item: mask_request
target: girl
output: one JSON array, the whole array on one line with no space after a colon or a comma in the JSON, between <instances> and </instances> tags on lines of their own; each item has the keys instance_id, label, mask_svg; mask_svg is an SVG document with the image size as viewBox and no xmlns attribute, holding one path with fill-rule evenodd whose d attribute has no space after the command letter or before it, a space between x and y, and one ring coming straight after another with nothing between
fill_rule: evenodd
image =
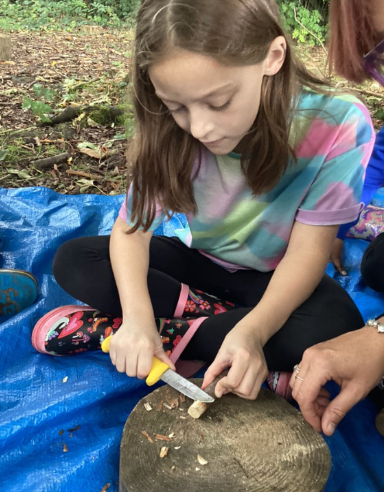
<instances>
[{"instance_id":1,"label":"girl","mask_svg":"<svg viewBox=\"0 0 384 492\"><path fill-rule=\"evenodd\" d=\"M301 411L309 423L317 430L322 430L328 435L333 434L337 425L352 407L369 393L380 409L384 404L384 313L373 320L368 320L365 326L359 330L345 334L327 342L315 346L306 351L295 373L291 380L294 398L299 402ZM371 77L384 86L384 2L380 0L332 0L330 12L330 54L331 66L341 75L354 82L360 82ZM384 260L383 233L368 246L363 257L361 268L363 279L372 287L384 291L383 272ZM370 193L369 189L373 182L372 178L379 175L384 165L384 134L382 129L376 141L375 150L371 161L374 166L370 175L371 181L366 184L366 194ZM323 386L328 380L335 380L341 387L340 394L326 407L319 407L317 401ZM380 431L384 436L384 427Z\"/></svg>"},{"instance_id":2,"label":"girl","mask_svg":"<svg viewBox=\"0 0 384 492\"><path fill-rule=\"evenodd\" d=\"M204 377L204 388L225 368L231 367L216 389L217 397L229 391L254 400L269 369L290 370L308 346L362 326L361 315L345 291L324 273L338 226L357 217L365 167L372 149L374 135L367 110L356 98L333 95L295 59L280 23L275 0L144 0L138 13L134 59L133 84L137 128L131 156L133 180L110 237L81 238L62 245L54 261L55 278L64 289L93 308L70 307L49 313L35 326L32 338L35 348L43 353L62 354L98 347L105 335L115 332L110 345L110 357L117 370L143 379L150 371L154 354L171 366L183 351L183 359L200 359L211 363ZM189 225L174 238L152 236L161 221L176 212L185 212ZM96 314L94 308L108 315Z\"/></svg>"}]
</instances>

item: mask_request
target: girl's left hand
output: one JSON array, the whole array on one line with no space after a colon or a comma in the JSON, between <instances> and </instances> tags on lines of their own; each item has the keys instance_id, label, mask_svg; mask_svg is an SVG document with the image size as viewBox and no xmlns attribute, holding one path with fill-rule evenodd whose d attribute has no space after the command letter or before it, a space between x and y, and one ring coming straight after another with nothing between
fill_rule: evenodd
<instances>
[{"instance_id":1,"label":"girl's left hand","mask_svg":"<svg viewBox=\"0 0 384 492\"><path fill-rule=\"evenodd\" d=\"M230 367L228 375L220 380L216 386L215 391L216 397L220 398L224 394L231 392L243 398L253 400L257 398L261 386L268 374L268 370L261 342L258 338L256 330L238 324L230 331L224 340L220 349L214 361L205 373L202 389L206 388L222 371Z\"/></svg>"}]
</instances>

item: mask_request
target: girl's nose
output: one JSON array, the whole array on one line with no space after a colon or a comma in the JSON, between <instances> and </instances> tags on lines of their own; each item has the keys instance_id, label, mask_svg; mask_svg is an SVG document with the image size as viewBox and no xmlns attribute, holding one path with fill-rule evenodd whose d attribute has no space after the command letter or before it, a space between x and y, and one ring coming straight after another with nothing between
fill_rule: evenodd
<instances>
[{"instance_id":1,"label":"girl's nose","mask_svg":"<svg viewBox=\"0 0 384 492\"><path fill-rule=\"evenodd\" d=\"M190 111L190 134L198 140L204 141L208 141L213 129L214 129L214 125L207 112L203 111Z\"/></svg>"}]
</instances>

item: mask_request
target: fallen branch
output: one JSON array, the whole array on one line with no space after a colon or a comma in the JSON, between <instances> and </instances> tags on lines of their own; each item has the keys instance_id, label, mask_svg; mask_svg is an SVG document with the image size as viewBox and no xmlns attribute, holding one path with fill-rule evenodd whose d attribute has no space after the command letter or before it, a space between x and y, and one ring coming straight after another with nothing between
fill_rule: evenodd
<instances>
[{"instance_id":1,"label":"fallen branch","mask_svg":"<svg viewBox=\"0 0 384 492\"><path fill-rule=\"evenodd\" d=\"M68 153L64 153L58 155L46 158L33 161L30 163L37 169L42 170L54 165L54 164L58 164L66 161L70 158L70 154Z\"/></svg>"}]
</instances>

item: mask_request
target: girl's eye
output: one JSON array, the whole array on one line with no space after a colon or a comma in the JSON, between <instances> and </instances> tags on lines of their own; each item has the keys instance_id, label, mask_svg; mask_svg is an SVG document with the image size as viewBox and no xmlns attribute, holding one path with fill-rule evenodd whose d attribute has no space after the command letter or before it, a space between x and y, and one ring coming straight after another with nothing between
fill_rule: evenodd
<instances>
[{"instance_id":1,"label":"girl's eye","mask_svg":"<svg viewBox=\"0 0 384 492\"><path fill-rule=\"evenodd\" d=\"M210 106L210 108L212 111L219 112L226 110L230 105L231 103L231 99L228 101L223 105L218 107L212 106Z\"/></svg>"},{"instance_id":2,"label":"girl's eye","mask_svg":"<svg viewBox=\"0 0 384 492\"><path fill-rule=\"evenodd\" d=\"M169 113L171 114L175 114L179 113L185 109L185 107L183 106L178 107L180 108L173 109L169 109Z\"/></svg>"}]
</instances>

